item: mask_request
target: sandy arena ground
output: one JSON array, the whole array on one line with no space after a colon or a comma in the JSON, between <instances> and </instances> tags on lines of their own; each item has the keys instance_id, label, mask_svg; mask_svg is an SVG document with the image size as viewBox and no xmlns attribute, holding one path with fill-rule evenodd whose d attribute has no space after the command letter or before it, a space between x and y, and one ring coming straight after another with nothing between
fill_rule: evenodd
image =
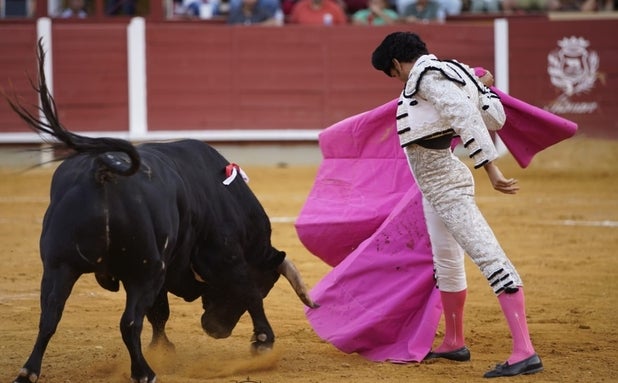
<instances>
[{"instance_id":1,"label":"sandy arena ground","mask_svg":"<svg viewBox=\"0 0 618 383\"><path fill-rule=\"evenodd\" d=\"M499 162L505 175L518 177L522 191L516 196L503 195L490 189L483 172L478 172L478 202L501 242L524 278L531 335L545 366L545 371L535 375L500 379L506 381L545 383L618 382L618 256L618 143L577 137L540 153L527 170L521 170L509 156ZM276 348L266 357L252 358L249 351L250 322L246 314L230 338L222 340L211 339L200 330L200 302L187 303L175 297L171 299L172 318L168 324L168 334L176 346L176 355L146 354L161 383L222 382L300 383L345 382L355 383L394 382L481 382L485 371L508 356L510 349L510 338L497 301L477 269L468 262L470 291L466 309L467 342L472 351L472 361L467 363L441 362L401 365L370 362L355 354L344 354L316 336L306 320L300 302L284 280L279 281L265 301L267 314L277 336ZM38 252L38 240L42 218L47 205L51 168L40 168L20 174L18 166L0 169L0 242L2 251L0 273L0 382L11 382L29 354L37 333L39 312L38 297L41 268ZM124 293L112 293L100 288L92 275L85 275L77 284L67 304L62 321L45 354L40 382L71 383L129 383L129 357L120 336L118 325L124 303ZM311 288L330 268L306 251L296 236L293 223L311 187L317 166L271 166L252 167L245 165L253 189L273 220L274 244L289 253ZM150 342L150 326L146 325L142 338L145 345ZM436 344L443 334L440 323Z\"/></svg>"}]
</instances>

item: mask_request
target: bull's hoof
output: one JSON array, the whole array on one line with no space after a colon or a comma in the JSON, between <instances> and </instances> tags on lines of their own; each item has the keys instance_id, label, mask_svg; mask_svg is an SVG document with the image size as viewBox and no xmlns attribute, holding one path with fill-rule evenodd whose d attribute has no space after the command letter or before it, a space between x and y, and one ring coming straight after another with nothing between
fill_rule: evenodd
<instances>
[{"instance_id":1,"label":"bull's hoof","mask_svg":"<svg viewBox=\"0 0 618 383\"><path fill-rule=\"evenodd\" d=\"M132 367L131 379L132 383L155 383L157 379L155 374L150 367L146 365L144 370L140 371Z\"/></svg>"},{"instance_id":2,"label":"bull's hoof","mask_svg":"<svg viewBox=\"0 0 618 383\"><path fill-rule=\"evenodd\" d=\"M33 372L31 372L27 369L26 368L22 368L19 372L17 377L16 378L13 383L35 383L38 379L38 374Z\"/></svg>"},{"instance_id":3,"label":"bull's hoof","mask_svg":"<svg viewBox=\"0 0 618 383\"><path fill-rule=\"evenodd\" d=\"M274 341L269 341L267 335L263 333L253 337L251 347L251 351L253 355L261 355L271 351L274 345Z\"/></svg>"},{"instance_id":4,"label":"bull's hoof","mask_svg":"<svg viewBox=\"0 0 618 383\"><path fill-rule=\"evenodd\" d=\"M147 377L143 377L138 379L133 377L131 379L132 382L135 383L156 383L156 376L155 376L150 379Z\"/></svg>"}]
</instances>

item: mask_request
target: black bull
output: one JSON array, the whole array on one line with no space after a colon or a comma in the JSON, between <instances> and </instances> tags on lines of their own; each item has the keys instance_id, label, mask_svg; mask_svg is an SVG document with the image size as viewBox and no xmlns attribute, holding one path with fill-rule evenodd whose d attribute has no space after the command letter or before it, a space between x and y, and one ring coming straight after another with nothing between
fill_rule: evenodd
<instances>
[{"instance_id":1,"label":"black bull","mask_svg":"<svg viewBox=\"0 0 618 383\"><path fill-rule=\"evenodd\" d=\"M120 323L122 338L130 354L132 380L142 383L154 383L155 374L144 358L140 341L145 315L153 328L152 344L172 346L165 333L165 324L169 317L168 291L190 302L201 297L204 312L201 319L203 329L215 338L228 337L244 312L249 312L254 328L252 348L258 352L272 347L275 337L263 308L263 300L281 274L288 279L303 302L310 307L318 307L311 300L296 268L285 256L271 245L271 228L269 219L260 203L239 174L229 185L223 183L229 162L210 146L195 140L143 144L137 147L124 140L108 138L90 138L70 133L58 121L55 104L47 89L43 68L44 50L38 42L39 80L35 88L39 93L44 120L40 120L15 101L8 99L12 108L36 131L49 134L57 139L56 145L70 149L72 153L56 170L52 179L50 203L44 218L40 246L43 269L39 334L31 354L15 381L19 383L35 382L39 377L44 352L59 323L65 303L77 279L84 273L94 273L99 284L109 290L118 291L121 282L126 292L126 304Z\"/></svg>"}]
</instances>

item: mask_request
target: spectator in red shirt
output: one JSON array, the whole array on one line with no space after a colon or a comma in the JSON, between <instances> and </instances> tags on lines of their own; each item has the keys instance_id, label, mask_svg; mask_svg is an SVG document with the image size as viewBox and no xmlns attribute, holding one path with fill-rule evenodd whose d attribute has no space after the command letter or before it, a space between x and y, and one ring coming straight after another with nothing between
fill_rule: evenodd
<instances>
[{"instance_id":1,"label":"spectator in red shirt","mask_svg":"<svg viewBox=\"0 0 618 383\"><path fill-rule=\"evenodd\" d=\"M299 0L293 7L289 19L290 23L310 25L339 25L348 24L347 16L340 4L333 0Z\"/></svg>"}]
</instances>

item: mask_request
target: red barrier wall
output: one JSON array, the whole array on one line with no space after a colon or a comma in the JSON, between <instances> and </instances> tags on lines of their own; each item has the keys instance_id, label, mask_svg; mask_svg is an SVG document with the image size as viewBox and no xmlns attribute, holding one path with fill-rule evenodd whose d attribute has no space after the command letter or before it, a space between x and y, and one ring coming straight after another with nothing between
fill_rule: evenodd
<instances>
[{"instance_id":1,"label":"red barrier wall","mask_svg":"<svg viewBox=\"0 0 618 383\"><path fill-rule=\"evenodd\" d=\"M618 110L618 41L614 35L618 30L618 20L570 21L557 21L547 22L514 20L509 22L510 78L510 94L532 104L552 111L579 124L581 134L598 137L618 138L618 121L616 117ZM581 90L566 98L564 88L571 86ZM562 86L553 85L549 67L555 70L555 77L562 82ZM564 38L576 38L563 48L559 44ZM554 62L549 62L549 56L554 58ZM587 80L593 84L586 84Z\"/></svg>"},{"instance_id":2,"label":"red barrier wall","mask_svg":"<svg viewBox=\"0 0 618 383\"><path fill-rule=\"evenodd\" d=\"M374 70L370 64L370 53L386 34L397 29L385 27L367 28L350 26L333 28L290 26L282 28L236 27L198 23L148 22L146 29L148 126L150 130L265 129L322 129L337 121L381 104L397 96L402 85ZM55 19L52 25L53 73L54 92L61 120L70 129L80 131L128 131L126 28L127 22L67 22ZM416 28L436 53L493 68L493 35L491 26L426 26ZM9 75L0 82L11 81L27 84L22 70L25 64L35 69L35 35L32 31L28 37L10 43L19 47L20 61L0 61L2 72ZM28 131L5 104L0 104L0 132L24 132ZM0 24L1 50L8 45L7 24ZM19 92L35 100L30 87L19 85ZM33 26L24 24L19 27L34 30Z\"/></svg>"},{"instance_id":3,"label":"red barrier wall","mask_svg":"<svg viewBox=\"0 0 618 383\"><path fill-rule=\"evenodd\" d=\"M333 28L290 26L283 28L254 28L210 26L191 24L147 23L148 102L149 130L179 129L320 129L349 116L379 105L397 96L402 85L371 68L370 53L392 28L339 27ZM462 56L467 60L491 66L493 61L493 43L491 30L486 27L445 26L439 29L424 26L420 31L433 49L449 56ZM438 36L452 32L458 39L447 44ZM465 51L460 48L466 40L478 42Z\"/></svg>"},{"instance_id":4,"label":"red barrier wall","mask_svg":"<svg viewBox=\"0 0 618 383\"><path fill-rule=\"evenodd\" d=\"M70 129L84 131L128 131L128 91L127 50L126 23L117 23L98 24L54 23L52 35L54 91L61 122Z\"/></svg>"},{"instance_id":5,"label":"red barrier wall","mask_svg":"<svg viewBox=\"0 0 618 383\"><path fill-rule=\"evenodd\" d=\"M17 96L24 104L37 105L37 95L32 89L28 81L28 75L36 76L37 70L35 58L35 45L37 37L35 24L29 23L0 24L0 89L10 96ZM0 100L0 132L25 131L26 128L19 118L10 108L4 100Z\"/></svg>"}]
</instances>

